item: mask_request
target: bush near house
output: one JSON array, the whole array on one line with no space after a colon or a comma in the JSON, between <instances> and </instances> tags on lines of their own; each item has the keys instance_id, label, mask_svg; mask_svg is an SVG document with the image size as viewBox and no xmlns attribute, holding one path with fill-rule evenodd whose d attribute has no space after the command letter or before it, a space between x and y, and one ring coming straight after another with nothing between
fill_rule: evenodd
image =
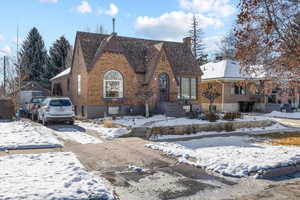
<instances>
[{"instance_id":1,"label":"bush near house","mask_svg":"<svg viewBox=\"0 0 300 200\"><path fill-rule=\"evenodd\" d=\"M233 120L241 118L241 113L239 112L229 112L225 113L225 114L223 118L223 120L231 121L235 121Z\"/></svg>"},{"instance_id":2,"label":"bush near house","mask_svg":"<svg viewBox=\"0 0 300 200\"><path fill-rule=\"evenodd\" d=\"M204 120L207 120L211 122L214 122L220 119L220 118L216 113L210 112L206 112L208 113L204 113Z\"/></svg>"},{"instance_id":3,"label":"bush near house","mask_svg":"<svg viewBox=\"0 0 300 200\"><path fill-rule=\"evenodd\" d=\"M15 111L15 109L14 104L12 99L8 99L6 98L4 99L0 99L0 119L9 119L9 120L13 118Z\"/></svg>"}]
</instances>

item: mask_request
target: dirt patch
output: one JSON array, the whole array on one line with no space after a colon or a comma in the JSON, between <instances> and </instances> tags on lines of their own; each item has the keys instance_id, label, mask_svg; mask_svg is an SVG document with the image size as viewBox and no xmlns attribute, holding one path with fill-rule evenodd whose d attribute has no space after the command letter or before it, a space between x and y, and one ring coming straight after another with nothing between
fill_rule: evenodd
<instances>
[{"instance_id":1,"label":"dirt patch","mask_svg":"<svg viewBox=\"0 0 300 200\"><path fill-rule=\"evenodd\" d=\"M184 190L180 190L176 191L172 190L173 191L169 190L162 192L158 195L161 200L165 200L174 199L182 197L187 197L195 194L202 190L209 189L214 189L218 187L212 185L196 181L196 180L191 179L187 178L176 182L176 184L180 185L185 188Z\"/></svg>"}]
</instances>

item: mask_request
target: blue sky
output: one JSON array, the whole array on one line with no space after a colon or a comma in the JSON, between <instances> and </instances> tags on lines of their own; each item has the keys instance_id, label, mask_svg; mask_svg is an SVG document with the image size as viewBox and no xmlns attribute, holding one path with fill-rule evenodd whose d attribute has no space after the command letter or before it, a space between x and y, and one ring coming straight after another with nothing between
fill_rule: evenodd
<instances>
[{"instance_id":1,"label":"blue sky","mask_svg":"<svg viewBox=\"0 0 300 200\"><path fill-rule=\"evenodd\" d=\"M28 31L34 26L38 28L45 42L47 48L58 38L63 34L73 44L76 31L80 30L83 31L90 30L94 31L98 25L102 24L109 34L112 30L112 17L116 17L117 21L116 30L119 35L126 36L140 37L152 39L170 40L179 41L186 36L192 15L195 14L199 17L201 26L204 32L204 39L208 52L215 52L215 43L228 33L231 28L237 13L237 0L143 0L2 0L0 16L0 55L6 54L15 55L17 26L19 26L21 41L25 38Z\"/></svg>"}]
</instances>

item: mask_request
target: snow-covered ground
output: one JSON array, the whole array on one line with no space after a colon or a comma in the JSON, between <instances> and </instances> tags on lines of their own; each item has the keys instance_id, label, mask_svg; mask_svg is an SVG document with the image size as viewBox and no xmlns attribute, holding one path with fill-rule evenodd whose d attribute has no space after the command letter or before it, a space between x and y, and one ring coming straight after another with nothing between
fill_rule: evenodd
<instances>
[{"instance_id":1,"label":"snow-covered ground","mask_svg":"<svg viewBox=\"0 0 300 200\"><path fill-rule=\"evenodd\" d=\"M62 200L79 200L98 199L113 200L113 195L104 185L103 180L94 176L85 169L73 153L60 153L31 154L27 155L13 155L0 157L0 178L1 182L0 191L0 199L11 200Z\"/></svg>"},{"instance_id":2,"label":"snow-covered ground","mask_svg":"<svg viewBox=\"0 0 300 200\"><path fill-rule=\"evenodd\" d=\"M74 141L81 144L98 144L103 142L101 140L86 133L80 131L74 128L60 128L54 133L57 135L61 138L65 140L69 140Z\"/></svg>"},{"instance_id":3,"label":"snow-covered ground","mask_svg":"<svg viewBox=\"0 0 300 200\"><path fill-rule=\"evenodd\" d=\"M175 156L182 162L198 166L221 173L222 174L240 177L249 176L251 172L259 174L263 170L291 165L300 162L300 147L292 146L276 146L260 143L255 143L252 137L246 136L224 136L222 137L211 137L186 141L170 142L165 142L148 144L145 146L158 150L163 151L165 154Z\"/></svg>"},{"instance_id":4,"label":"snow-covered ground","mask_svg":"<svg viewBox=\"0 0 300 200\"><path fill-rule=\"evenodd\" d=\"M41 126L34 126L26 121L15 121L13 122L0 122L0 149L18 149L41 148L49 148L62 147L63 144L54 136L48 128Z\"/></svg>"},{"instance_id":5,"label":"snow-covered ground","mask_svg":"<svg viewBox=\"0 0 300 200\"><path fill-rule=\"evenodd\" d=\"M220 132L213 131L209 132L199 132L194 134L174 135L159 135L153 136L149 139L152 140L157 140L174 139L187 138L207 136L227 135L230 135L236 133L243 133L251 135L261 134L261 133L265 132L278 130L279 131L286 130L290 130L290 128L288 128L278 123L276 123L274 124L266 127L248 128L243 128L235 130L236 131L228 132L224 131Z\"/></svg>"},{"instance_id":6,"label":"snow-covered ground","mask_svg":"<svg viewBox=\"0 0 300 200\"><path fill-rule=\"evenodd\" d=\"M195 124L199 124L212 123L206 120L193 119L185 118L175 118L173 119L172 119L161 121L156 122L150 125L151 127L155 127L172 126L189 125ZM266 120L269 118L262 116L247 116L247 115L240 119L236 119L235 121L257 121ZM221 120L216 121L219 122L227 122L229 121Z\"/></svg>"},{"instance_id":7,"label":"snow-covered ground","mask_svg":"<svg viewBox=\"0 0 300 200\"><path fill-rule=\"evenodd\" d=\"M188 125L195 124L199 124L210 123L209 121L196 119L182 118L167 117L163 115L154 115L154 116L147 118L146 118L142 116L125 116L118 118L115 120L113 120L113 123L118 124L129 127L154 127L173 126ZM268 117L260 116L249 116L245 115L244 117L240 119L236 119L235 121L257 121L270 119ZM97 119L94 121L99 122L105 120L102 118L101 119ZM224 120L223 120L219 120L216 122L228 122Z\"/></svg>"},{"instance_id":8,"label":"snow-covered ground","mask_svg":"<svg viewBox=\"0 0 300 200\"><path fill-rule=\"evenodd\" d=\"M263 115L267 117L272 117L285 118L296 119L300 119L300 112L296 112L290 113L283 112L273 111L273 112Z\"/></svg>"},{"instance_id":9,"label":"snow-covered ground","mask_svg":"<svg viewBox=\"0 0 300 200\"><path fill-rule=\"evenodd\" d=\"M127 134L130 131L126 128L107 128L102 125L100 125L95 123L87 122L80 122L82 121L78 122L75 124L85 129L90 130L96 131L98 135L104 138L110 139L115 138L117 138Z\"/></svg>"}]
</instances>

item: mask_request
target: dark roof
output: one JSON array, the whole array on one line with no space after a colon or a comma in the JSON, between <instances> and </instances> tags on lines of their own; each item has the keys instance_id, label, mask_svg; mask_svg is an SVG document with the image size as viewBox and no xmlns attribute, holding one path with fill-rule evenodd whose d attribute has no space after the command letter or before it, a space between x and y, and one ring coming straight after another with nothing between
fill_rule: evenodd
<instances>
[{"instance_id":1,"label":"dark roof","mask_svg":"<svg viewBox=\"0 0 300 200\"><path fill-rule=\"evenodd\" d=\"M121 53L125 55L129 63L137 73L145 73L150 70L148 67L153 65L154 61L152 60L157 57L157 53L154 52L154 47L160 43L162 43L173 71L175 75L186 74L202 74L200 67L197 63L193 56L189 46L183 43L176 42L162 41L133 38L117 36L116 34L106 35L108 34L101 34L81 32L77 32L77 38L80 43L86 66L89 69L91 69L102 53L106 51L110 52Z\"/></svg>"}]
</instances>

